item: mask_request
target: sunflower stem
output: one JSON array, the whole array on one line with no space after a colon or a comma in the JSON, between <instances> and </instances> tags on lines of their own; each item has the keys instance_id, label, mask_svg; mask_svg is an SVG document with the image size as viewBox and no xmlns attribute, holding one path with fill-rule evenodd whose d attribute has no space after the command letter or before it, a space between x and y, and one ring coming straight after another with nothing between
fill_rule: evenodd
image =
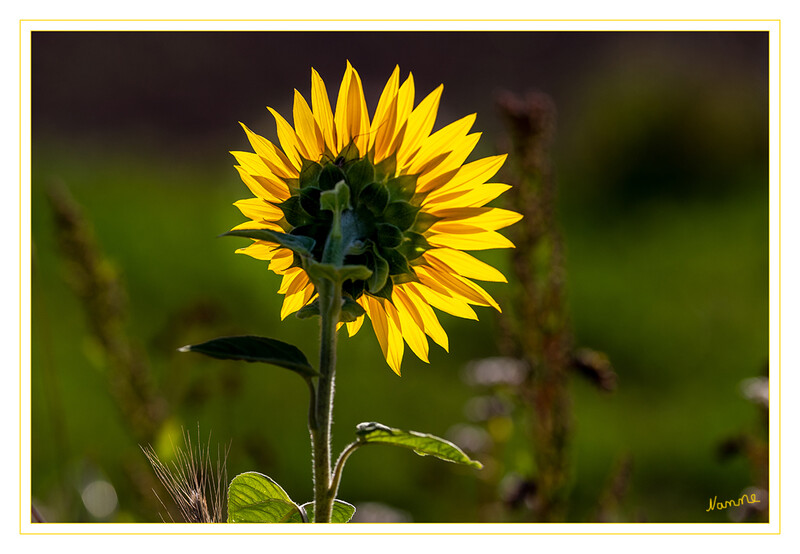
<instances>
[{"instance_id":1,"label":"sunflower stem","mask_svg":"<svg viewBox=\"0 0 800 554\"><path fill-rule=\"evenodd\" d=\"M332 487L331 462L331 429L334 389L337 335L336 331L340 317L342 302L341 284L327 280L321 280L318 287L321 322L320 363L319 368L320 374L314 402L314 419L310 417L309 426L312 440L314 469L315 501L314 519L316 523L329 523L335 492Z\"/></svg>"}]
</instances>

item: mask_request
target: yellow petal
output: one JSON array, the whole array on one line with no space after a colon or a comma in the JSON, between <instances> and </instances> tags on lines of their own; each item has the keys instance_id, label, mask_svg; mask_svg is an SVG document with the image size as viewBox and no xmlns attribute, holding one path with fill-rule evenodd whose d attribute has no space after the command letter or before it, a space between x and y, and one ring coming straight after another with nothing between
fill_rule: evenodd
<instances>
[{"instance_id":1,"label":"yellow petal","mask_svg":"<svg viewBox=\"0 0 800 554\"><path fill-rule=\"evenodd\" d=\"M292 127L277 111L270 107L267 108L275 119L277 128L278 139L284 152L296 170L300 169L302 165L301 156L308 159L310 156L298 139L296 132Z\"/></svg>"},{"instance_id":2,"label":"yellow petal","mask_svg":"<svg viewBox=\"0 0 800 554\"><path fill-rule=\"evenodd\" d=\"M246 247L238 249L234 252L248 255L256 259L267 261L272 259L275 254L276 248L275 246L262 241L258 241Z\"/></svg>"},{"instance_id":3,"label":"yellow petal","mask_svg":"<svg viewBox=\"0 0 800 554\"><path fill-rule=\"evenodd\" d=\"M248 173L245 169L240 166L234 166L243 182L254 195L270 202L278 202L282 201L279 197L274 194L263 184L250 175Z\"/></svg>"},{"instance_id":4,"label":"yellow petal","mask_svg":"<svg viewBox=\"0 0 800 554\"><path fill-rule=\"evenodd\" d=\"M250 220L252 221L247 221L233 227L231 230L245 230L262 229L266 229L276 231L283 232L283 229L278 225L276 223L264 221L254 221Z\"/></svg>"},{"instance_id":5,"label":"yellow petal","mask_svg":"<svg viewBox=\"0 0 800 554\"><path fill-rule=\"evenodd\" d=\"M283 212L277 207L261 198L253 198L236 201L234 204L245 216L253 220L278 221L284 217Z\"/></svg>"},{"instance_id":6,"label":"yellow petal","mask_svg":"<svg viewBox=\"0 0 800 554\"><path fill-rule=\"evenodd\" d=\"M461 166L455 176L448 182L430 192L427 200L434 202L442 196L459 191L466 192L475 188L483 184L489 179L494 176L506 160L507 155L494 156L481 159Z\"/></svg>"},{"instance_id":7,"label":"yellow petal","mask_svg":"<svg viewBox=\"0 0 800 554\"><path fill-rule=\"evenodd\" d=\"M457 138L465 136L473 124L476 118L476 114L471 114L444 127L428 137L421 142L419 150L414 156L409 165L408 174L419 174L423 173L423 168L430 163L431 160L443 154L450 154L453 149L453 143Z\"/></svg>"},{"instance_id":8,"label":"yellow petal","mask_svg":"<svg viewBox=\"0 0 800 554\"><path fill-rule=\"evenodd\" d=\"M504 236L494 231L471 233L468 232L456 234L445 233L441 234L425 234L428 243L436 247L445 247L460 250L482 250L498 248L514 248L514 244Z\"/></svg>"},{"instance_id":9,"label":"yellow petal","mask_svg":"<svg viewBox=\"0 0 800 554\"><path fill-rule=\"evenodd\" d=\"M458 191L432 200L428 197L421 203L427 212L435 215L439 211L451 208L480 207L493 200L511 188L511 185L496 183L487 183L467 192L462 192Z\"/></svg>"},{"instance_id":10,"label":"yellow petal","mask_svg":"<svg viewBox=\"0 0 800 554\"><path fill-rule=\"evenodd\" d=\"M455 175L474 149L481 137L481 133L474 133L462 138L458 138L453 141L451 153L440 163L432 168L428 168L418 179L417 186L417 190L423 192L434 190L448 183Z\"/></svg>"},{"instance_id":11,"label":"yellow petal","mask_svg":"<svg viewBox=\"0 0 800 554\"><path fill-rule=\"evenodd\" d=\"M356 335L356 334L360 329L364 321L364 316L362 315L355 320L351 322L346 323L347 328L348 336L352 337Z\"/></svg>"},{"instance_id":12,"label":"yellow petal","mask_svg":"<svg viewBox=\"0 0 800 554\"><path fill-rule=\"evenodd\" d=\"M415 91L414 86L413 75L409 72L409 76L401 86L398 91L395 123L392 138L389 142L388 151L393 152L397 152L404 139L408 125L408 119L413 107Z\"/></svg>"},{"instance_id":13,"label":"yellow petal","mask_svg":"<svg viewBox=\"0 0 800 554\"><path fill-rule=\"evenodd\" d=\"M284 248L280 248L275 253L268 267L269 270L280 275L284 274L292 265L294 258L293 252L291 250Z\"/></svg>"},{"instance_id":14,"label":"yellow petal","mask_svg":"<svg viewBox=\"0 0 800 554\"><path fill-rule=\"evenodd\" d=\"M456 299L449 295L440 293L427 286L416 283L408 283L409 287L411 287L427 302L432 306L454 316L469 319L478 320L478 317L466 302L460 299Z\"/></svg>"},{"instance_id":15,"label":"yellow petal","mask_svg":"<svg viewBox=\"0 0 800 554\"><path fill-rule=\"evenodd\" d=\"M393 361L396 357L397 348L394 342L397 333L389 319L383 305L377 299L364 293L359 300L359 302L365 310L372 323L373 328L384 356L392 369L399 375L399 363L397 363L397 369L392 365ZM400 340L400 358L402 358L402 337Z\"/></svg>"},{"instance_id":16,"label":"yellow petal","mask_svg":"<svg viewBox=\"0 0 800 554\"><path fill-rule=\"evenodd\" d=\"M333 151L336 147L336 140L334 122L333 116L326 88L324 82L317 72L312 67L312 104L314 117L321 130L325 144Z\"/></svg>"},{"instance_id":17,"label":"yellow petal","mask_svg":"<svg viewBox=\"0 0 800 554\"><path fill-rule=\"evenodd\" d=\"M314 287L308 282L304 289L302 289L286 295L282 307L280 316L282 320L291 314L303 307L314 292Z\"/></svg>"},{"instance_id":18,"label":"yellow petal","mask_svg":"<svg viewBox=\"0 0 800 554\"><path fill-rule=\"evenodd\" d=\"M451 208L437 211L436 216L442 218L431 226L430 231L444 233L455 233L464 232L463 228L472 229L466 232L492 231L508 227L521 219L522 215L513 211L497 208L471 207L473 208Z\"/></svg>"},{"instance_id":19,"label":"yellow petal","mask_svg":"<svg viewBox=\"0 0 800 554\"><path fill-rule=\"evenodd\" d=\"M394 287L392 296L400 324L402 335L406 342L414 353L422 360L429 364L428 355L428 346L427 339L423 331L424 325L421 317L413 304L408 305L404 304L401 299L402 293Z\"/></svg>"},{"instance_id":20,"label":"yellow petal","mask_svg":"<svg viewBox=\"0 0 800 554\"><path fill-rule=\"evenodd\" d=\"M426 285L435 290L441 293L447 293L454 297L459 297L471 304L486 306L490 306L500 311L499 306L494 299L479 286L459 278L458 276L454 275L435 267L417 266L415 270L422 284Z\"/></svg>"},{"instance_id":21,"label":"yellow petal","mask_svg":"<svg viewBox=\"0 0 800 554\"><path fill-rule=\"evenodd\" d=\"M399 316L396 309L388 300L378 299L378 301L386 312L388 327L388 338L387 363L399 377L401 373L400 369L404 350L404 343Z\"/></svg>"},{"instance_id":22,"label":"yellow petal","mask_svg":"<svg viewBox=\"0 0 800 554\"><path fill-rule=\"evenodd\" d=\"M324 149L322 132L314 118L313 114L306 101L303 97L300 92L295 89L293 113L294 125L297 136L304 149L308 154L307 159L314 161L319 161Z\"/></svg>"},{"instance_id":23,"label":"yellow petal","mask_svg":"<svg viewBox=\"0 0 800 554\"><path fill-rule=\"evenodd\" d=\"M433 310L426 301L415 289L404 284L396 286L394 290L401 290L401 295L399 298L404 307L413 306L417 311L422 320L422 326L426 334L446 351L449 351L449 344L448 337L437 318Z\"/></svg>"},{"instance_id":24,"label":"yellow petal","mask_svg":"<svg viewBox=\"0 0 800 554\"><path fill-rule=\"evenodd\" d=\"M477 259L463 251L446 248L435 248L426 251L423 255L428 263L432 265L437 262L444 264L451 272L468 278L494 282L508 282L502 273L490 265Z\"/></svg>"},{"instance_id":25,"label":"yellow petal","mask_svg":"<svg viewBox=\"0 0 800 554\"><path fill-rule=\"evenodd\" d=\"M300 276L305 274L302 268L295 267L286 271L284 275L280 286L278 292L280 294L286 294L289 290L289 288Z\"/></svg>"},{"instance_id":26,"label":"yellow petal","mask_svg":"<svg viewBox=\"0 0 800 554\"><path fill-rule=\"evenodd\" d=\"M376 163L381 161L386 158L387 136L392 136L397 110L397 105L396 100L399 84L399 66L395 66L394 71L387 82L379 99L378 103L370 128L370 137L369 148L375 147Z\"/></svg>"},{"instance_id":27,"label":"yellow petal","mask_svg":"<svg viewBox=\"0 0 800 554\"><path fill-rule=\"evenodd\" d=\"M434 125L444 85L440 85L425 98L420 103L410 114L408 120L408 126L401 146L398 151L398 167L406 167L410 162L411 156L417 152L423 139L428 137Z\"/></svg>"},{"instance_id":28,"label":"yellow petal","mask_svg":"<svg viewBox=\"0 0 800 554\"><path fill-rule=\"evenodd\" d=\"M350 88L348 92L347 107L347 112L348 124L350 128L350 135L354 142L361 156L365 156L368 149L370 137L369 135L370 125L369 117L360 77L355 69L352 68Z\"/></svg>"},{"instance_id":29,"label":"yellow petal","mask_svg":"<svg viewBox=\"0 0 800 554\"><path fill-rule=\"evenodd\" d=\"M337 138L337 154L353 140L361 155L365 154L369 139L369 119L360 78L348 60L345 74L341 83L334 116Z\"/></svg>"},{"instance_id":30,"label":"yellow petal","mask_svg":"<svg viewBox=\"0 0 800 554\"><path fill-rule=\"evenodd\" d=\"M240 124L245 131L251 145L258 156L261 157L275 175L280 178L296 178L298 173L284 153L272 143L263 137L251 131L247 126L240 122Z\"/></svg>"}]
</instances>

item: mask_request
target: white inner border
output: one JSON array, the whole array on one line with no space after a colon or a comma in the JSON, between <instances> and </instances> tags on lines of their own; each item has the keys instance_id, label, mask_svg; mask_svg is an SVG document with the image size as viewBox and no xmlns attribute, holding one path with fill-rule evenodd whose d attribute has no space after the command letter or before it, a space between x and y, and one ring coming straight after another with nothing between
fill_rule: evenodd
<instances>
[{"instance_id":1,"label":"white inner border","mask_svg":"<svg viewBox=\"0 0 800 554\"><path fill-rule=\"evenodd\" d=\"M39 30L105 30L240 31L347 30L394 31L398 30L431 31L480 30L506 31L768 31L770 35L770 114L770 235L770 354L772 378L770 382L770 505L771 523L765 524L391 524L308 525L302 528L303 534L420 534L508 533L513 534L585 533L600 534L692 533L697 534L779 533L781 516L780 460L778 455L780 418L779 268L780 158L780 104L780 23L776 20L744 21L706 21L684 20L654 21L585 21L579 20L525 21L518 20L496 21L303 21L295 20L273 21L158 21L150 20L108 21L24 21L20 22L20 100L21 118L20 141L21 269L21 294L20 411L20 533L141 534L172 534L177 533L208 534L299 533L298 526L284 525L88 524L59 524L33 525L26 521L30 511L30 393L31 389L30 368L30 280L31 230L30 226L31 108L31 32ZM487 548L492 548L491 537L470 537ZM650 550L656 545L639 541L647 537L630 538ZM223 537L208 537L221 549ZM435 537L430 537L432 543L443 544Z\"/></svg>"}]
</instances>

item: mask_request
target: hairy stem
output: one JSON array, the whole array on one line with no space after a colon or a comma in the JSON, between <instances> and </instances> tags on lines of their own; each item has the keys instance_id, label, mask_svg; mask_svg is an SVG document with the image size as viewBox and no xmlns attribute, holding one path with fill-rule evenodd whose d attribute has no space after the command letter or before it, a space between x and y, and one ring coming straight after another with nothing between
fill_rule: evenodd
<instances>
[{"instance_id":1,"label":"hairy stem","mask_svg":"<svg viewBox=\"0 0 800 554\"><path fill-rule=\"evenodd\" d=\"M336 330L340 316L342 301L341 284L328 281L322 281L319 288L319 299L321 322L320 363L319 367L320 375L316 393L314 411L315 421L309 421L314 456L315 516L315 523L326 523L330 522L333 501L331 471L331 426L334 390L336 351Z\"/></svg>"},{"instance_id":2,"label":"hairy stem","mask_svg":"<svg viewBox=\"0 0 800 554\"><path fill-rule=\"evenodd\" d=\"M341 479L344 466L347 460L352 453L365 443L356 441L348 445L341 453L336 463L333 474L331 485L331 500L335 499Z\"/></svg>"}]
</instances>

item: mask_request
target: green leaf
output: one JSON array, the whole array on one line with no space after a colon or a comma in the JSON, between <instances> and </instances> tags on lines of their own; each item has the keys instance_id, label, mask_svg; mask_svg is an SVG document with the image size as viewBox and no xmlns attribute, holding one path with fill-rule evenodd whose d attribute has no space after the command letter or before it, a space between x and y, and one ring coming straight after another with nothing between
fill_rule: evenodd
<instances>
[{"instance_id":1,"label":"green leaf","mask_svg":"<svg viewBox=\"0 0 800 554\"><path fill-rule=\"evenodd\" d=\"M331 523L348 523L355 513L356 509L354 506L346 502L336 499L333 504L331 515ZM305 511L308 523L313 523L314 519L314 502L308 502L301 506ZM302 516L298 513L293 515L288 523L302 523Z\"/></svg>"},{"instance_id":2,"label":"green leaf","mask_svg":"<svg viewBox=\"0 0 800 554\"><path fill-rule=\"evenodd\" d=\"M197 345L187 345L178 350L182 352L196 352L220 359L240 360L250 362L260 362L274 365L288 369L306 377L318 376L318 372L310 365L305 355L295 346L278 340L255 336L234 336L214 339Z\"/></svg>"},{"instance_id":3,"label":"green leaf","mask_svg":"<svg viewBox=\"0 0 800 554\"><path fill-rule=\"evenodd\" d=\"M238 475L231 481L228 491L228 523L280 523L289 522L295 514L302 519L300 509L289 497L287 493L275 482L267 476L256 472L249 472Z\"/></svg>"},{"instance_id":4,"label":"green leaf","mask_svg":"<svg viewBox=\"0 0 800 554\"><path fill-rule=\"evenodd\" d=\"M449 462L467 465L480 469L483 464L468 457L459 447L444 439L428 434L391 428L375 422L360 423L355 430L359 442L365 444L387 444L410 449L422 456L430 455Z\"/></svg>"},{"instance_id":5,"label":"green leaf","mask_svg":"<svg viewBox=\"0 0 800 554\"><path fill-rule=\"evenodd\" d=\"M320 198L320 205L321 209L340 213L350 208L350 189L343 180L338 182L332 190L326 190L321 193Z\"/></svg>"},{"instance_id":6,"label":"green leaf","mask_svg":"<svg viewBox=\"0 0 800 554\"><path fill-rule=\"evenodd\" d=\"M316 242L313 238L282 233L265 229L241 229L229 231L220 236L232 236L243 237L277 243L282 246L291 250L301 256L310 257Z\"/></svg>"}]
</instances>

